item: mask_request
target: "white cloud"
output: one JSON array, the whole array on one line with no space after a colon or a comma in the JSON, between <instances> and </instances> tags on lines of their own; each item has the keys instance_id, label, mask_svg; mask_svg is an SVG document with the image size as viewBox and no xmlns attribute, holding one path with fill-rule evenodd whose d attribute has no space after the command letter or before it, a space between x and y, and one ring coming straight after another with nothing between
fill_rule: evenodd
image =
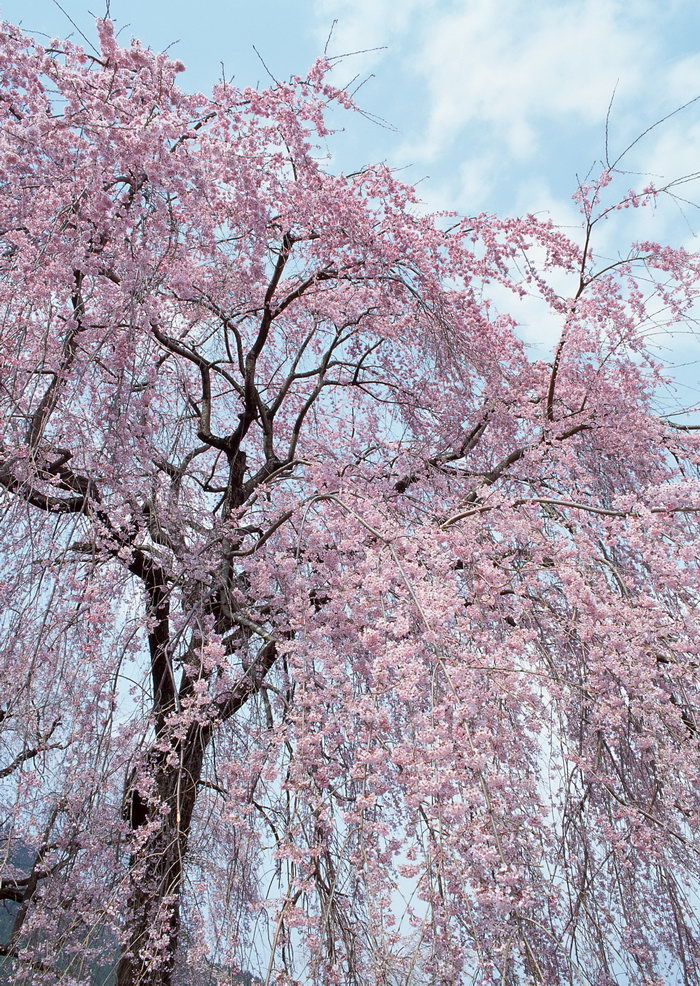
<instances>
[{"instance_id":1,"label":"white cloud","mask_svg":"<svg viewBox=\"0 0 700 986\"><path fill-rule=\"evenodd\" d=\"M422 203L429 212L446 211L454 211L463 215L471 215L488 210L492 207L496 184L499 164L498 157L493 151L487 151L480 155L470 155L449 169L449 173L435 180L421 182L418 186L418 192Z\"/></svg>"},{"instance_id":2,"label":"white cloud","mask_svg":"<svg viewBox=\"0 0 700 986\"><path fill-rule=\"evenodd\" d=\"M654 33L648 30L646 3L623 4L615 0L527 3L522 0L474 0L457 11L438 16L420 44L415 65L424 78L431 100L426 137L414 150L430 160L447 150L454 136L470 124L484 124L493 131L493 138L516 158L525 159L536 150L541 121L550 118L591 123L604 120L609 100L617 84L621 99L638 88L655 50Z\"/></svg>"}]
</instances>

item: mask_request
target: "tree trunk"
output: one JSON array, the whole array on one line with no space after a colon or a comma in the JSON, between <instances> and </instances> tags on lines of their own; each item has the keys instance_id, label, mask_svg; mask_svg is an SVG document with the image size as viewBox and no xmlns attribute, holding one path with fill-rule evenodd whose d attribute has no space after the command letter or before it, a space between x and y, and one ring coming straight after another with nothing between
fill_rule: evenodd
<instances>
[{"instance_id":1,"label":"tree trunk","mask_svg":"<svg viewBox=\"0 0 700 986\"><path fill-rule=\"evenodd\" d=\"M136 789L127 794L127 807L136 842L130 861L127 936L117 968L117 986L172 986L180 924L180 892L190 829L204 757L211 735L211 726L192 725L184 740L173 747L179 758L176 764L169 763L161 751L154 758L153 778L157 784L158 798L145 801ZM140 831L147 826L153 831Z\"/></svg>"},{"instance_id":2,"label":"tree trunk","mask_svg":"<svg viewBox=\"0 0 700 986\"><path fill-rule=\"evenodd\" d=\"M162 751L167 735L166 718L164 714L157 721L156 730L160 743L147 757L149 780L155 787L156 796L151 796L149 786L143 797L136 782L126 794L124 809L134 831L134 845L129 868L129 893L127 905L127 936L117 968L117 986L172 986L180 924L180 895L191 824L206 751L211 740L215 724L227 721L257 692L277 657L276 639L269 639L236 685L218 702L215 715L205 723L192 723L183 739L173 739L167 752ZM192 693L192 678L186 677L180 689L180 700Z\"/></svg>"}]
</instances>

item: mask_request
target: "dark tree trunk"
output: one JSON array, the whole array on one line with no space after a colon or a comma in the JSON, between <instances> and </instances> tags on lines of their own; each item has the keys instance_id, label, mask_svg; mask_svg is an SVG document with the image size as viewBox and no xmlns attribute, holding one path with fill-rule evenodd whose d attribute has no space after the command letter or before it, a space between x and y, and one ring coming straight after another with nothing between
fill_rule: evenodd
<instances>
[{"instance_id":1,"label":"dark tree trunk","mask_svg":"<svg viewBox=\"0 0 700 986\"><path fill-rule=\"evenodd\" d=\"M191 724L184 739L172 739L168 753L163 752L168 730L165 714L156 718L156 733L160 742L147 759L148 780L155 783L157 798L139 790L138 780L126 794L124 810L134 832L134 848L129 865L127 911L127 935L117 967L117 986L172 986L180 926L180 895L191 824L205 757L216 724L230 720L258 689L277 658L276 640L270 639L262 646L253 663L230 692L220 698L210 721ZM192 694L193 680L186 675L180 689L180 700Z\"/></svg>"},{"instance_id":2,"label":"dark tree trunk","mask_svg":"<svg viewBox=\"0 0 700 986\"><path fill-rule=\"evenodd\" d=\"M180 924L180 894L190 829L204 757L211 735L211 726L193 725L183 741L174 748L180 762L168 765L162 752L154 762L153 777L157 785L158 799L146 802L136 789L128 793L126 806L137 843L130 859L127 936L117 968L117 986L172 986ZM142 830L146 826L154 826L154 831L146 835Z\"/></svg>"}]
</instances>

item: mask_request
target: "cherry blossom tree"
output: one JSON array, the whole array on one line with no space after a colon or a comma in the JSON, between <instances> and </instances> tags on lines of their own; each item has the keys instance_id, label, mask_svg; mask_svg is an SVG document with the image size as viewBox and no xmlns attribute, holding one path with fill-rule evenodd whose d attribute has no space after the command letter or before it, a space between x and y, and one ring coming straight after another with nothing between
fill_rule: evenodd
<instances>
[{"instance_id":1,"label":"cherry blossom tree","mask_svg":"<svg viewBox=\"0 0 700 986\"><path fill-rule=\"evenodd\" d=\"M0 403L2 665L0 773L4 976L11 983L152 986L224 980L247 968L268 984L699 984L700 756L697 719L699 455L697 432L660 415L657 398L665 373L648 349L649 328L686 324L700 284L698 257L654 242L622 243L612 261L596 253L625 208L655 204L659 189L614 194L615 168L578 189L581 237L570 237L542 219L426 216L413 191L382 165L333 175L319 150L330 105L353 108L348 94L331 86L325 58L304 77L260 91L218 84L210 96L184 94L174 83L181 65L136 43L120 48L109 21L99 21L99 58L66 41L43 47L6 24L0 36ZM532 360L517 331L518 298L528 293L561 331L551 361Z\"/></svg>"}]
</instances>

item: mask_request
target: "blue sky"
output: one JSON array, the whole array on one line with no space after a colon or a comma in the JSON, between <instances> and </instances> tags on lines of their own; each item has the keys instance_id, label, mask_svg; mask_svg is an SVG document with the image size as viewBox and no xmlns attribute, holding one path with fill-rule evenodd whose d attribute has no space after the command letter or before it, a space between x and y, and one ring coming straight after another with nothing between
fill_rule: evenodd
<instances>
[{"instance_id":1,"label":"blue sky","mask_svg":"<svg viewBox=\"0 0 700 986\"><path fill-rule=\"evenodd\" d=\"M363 108L388 122L382 127L360 116L343 117L344 132L330 143L331 166L351 170L371 160L385 160L416 184L428 206L464 212L542 212L564 226L576 226L578 215L570 196L579 177L599 168L605 153L605 119L614 92L609 131L610 154L615 156L648 126L700 93L700 5L694 0L555 0L255 0L111 0L111 14L126 41L133 35L157 50L169 46L189 69L180 79L185 88L205 91L224 71L241 85L270 81L253 45L277 78L303 72L322 49L335 20L329 54L381 48L345 59L337 70L338 82L367 79L358 97ZM623 161L628 171L652 176L656 183L700 170L700 101L652 131ZM599 246L612 257L632 238L653 238L700 248L700 215L693 186L686 187L689 202L671 201L654 216L626 213ZM0 0L0 11L6 19L51 36L77 35L69 19L89 38L94 38L94 14L104 14L106 0L59 0L64 14L54 0ZM522 313L523 332L536 350L550 347L554 330L525 306ZM650 180L633 175L622 181L621 189ZM690 357L685 344L673 353L681 361Z\"/></svg>"}]
</instances>

